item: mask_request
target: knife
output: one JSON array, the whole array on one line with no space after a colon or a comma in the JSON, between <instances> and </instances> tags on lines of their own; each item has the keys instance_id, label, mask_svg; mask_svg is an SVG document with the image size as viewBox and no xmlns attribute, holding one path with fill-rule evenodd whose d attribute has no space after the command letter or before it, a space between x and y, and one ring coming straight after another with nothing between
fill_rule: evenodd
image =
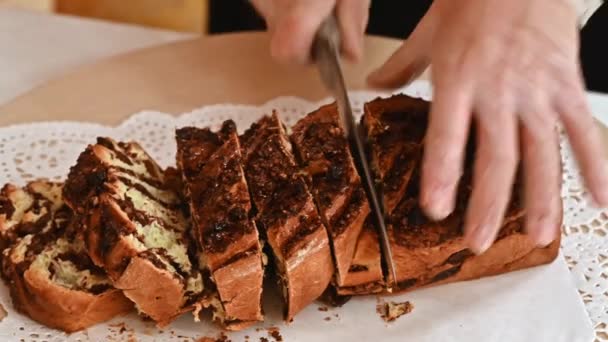
<instances>
[{"instance_id":1,"label":"knife","mask_svg":"<svg viewBox=\"0 0 608 342\"><path fill-rule=\"evenodd\" d=\"M380 234L381 244L388 270L392 279L392 284L389 284L389 290L397 288L397 279L385 221L384 208L379 192L376 188L371 173L363 142L353 116L352 110L345 85L339 58L340 34L337 21L335 15L330 15L322 24L317 33L312 48L312 56L319 70L322 81L336 99L340 118L344 128L344 133L349 145L357 168L361 176L363 185L369 202L371 206L371 210Z\"/></svg>"}]
</instances>

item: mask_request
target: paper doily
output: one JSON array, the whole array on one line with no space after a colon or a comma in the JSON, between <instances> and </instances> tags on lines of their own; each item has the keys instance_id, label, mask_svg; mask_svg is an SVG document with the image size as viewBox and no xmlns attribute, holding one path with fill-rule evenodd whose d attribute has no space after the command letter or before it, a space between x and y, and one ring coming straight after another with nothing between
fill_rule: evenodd
<instances>
[{"instance_id":1,"label":"paper doily","mask_svg":"<svg viewBox=\"0 0 608 342\"><path fill-rule=\"evenodd\" d=\"M136 140L163 166L174 165L175 151L174 128L189 125L218 127L226 119L234 119L240 130L244 130L259 117L275 109L289 126L302 116L330 100L328 99L315 103L292 97L280 97L260 106L250 106L227 104L207 106L176 117L171 115L153 111L146 111L135 114L117 127L108 127L96 124L77 122L33 123L0 128L0 183L22 184L35 178L44 177L56 180L64 179L80 152L98 136L107 136L120 140ZM564 218L562 250L596 331L596 341L608 341L608 211L594 209L582 184L581 178L570 148L566 140L562 139ZM355 114L360 115L363 104L370 99L389 94L374 92L351 92L351 99ZM428 82L417 82L401 91L413 96L429 99L432 94ZM52 330L44 330L39 337L54 342ZM4 298L6 308L13 307ZM24 338L33 338L24 333Z\"/></svg>"}]
</instances>

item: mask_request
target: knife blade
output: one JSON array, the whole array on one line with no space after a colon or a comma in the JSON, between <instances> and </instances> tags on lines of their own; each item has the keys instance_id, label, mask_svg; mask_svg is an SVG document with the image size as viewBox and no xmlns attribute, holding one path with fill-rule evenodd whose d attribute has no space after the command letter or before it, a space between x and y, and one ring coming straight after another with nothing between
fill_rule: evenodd
<instances>
[{"instance_id":1,"label":"knife blade","mask_svg":"<svg viewBox=\"0 0 608 342\"><path fill-rule=\"evenodd\" d=\"M312 57L318 68L321 79L325 85L334 96L338 106L339 115L344 129L344 133L349 145L357 168L361 177L362 181L380 237L382 249L392 282L389 286L389 290L397 288L397 280L390 243L385 221L384 208L381 197L372 177L362 138L356 125L345 85L339 57L339 49L341 40L337 21L335 15L330 15L322 24L315 38L312 48Z\"/></svg>"}]
</instances>

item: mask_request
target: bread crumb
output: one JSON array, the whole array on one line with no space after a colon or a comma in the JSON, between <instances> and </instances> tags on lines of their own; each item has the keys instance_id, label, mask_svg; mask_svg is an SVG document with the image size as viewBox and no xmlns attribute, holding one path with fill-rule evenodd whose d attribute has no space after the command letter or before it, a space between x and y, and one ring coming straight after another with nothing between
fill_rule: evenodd
<instances>
[{"instance_id":1,"label":"bread crumb","mask_svg":"<svg viewBox=\"0 0 608 342\"><path fill-rule=\"evenodd\" d=\"M0 321L2 321L7 315L8 314L4 307L0 304Z\"/></svg>"},{"instance_id":2,"label":"bread crumb","mask_svg":"<svg viewBox=\"0 0 608 342\"><path fill-rule=\"evenodd\" d=\"M273 338L276 342L282 342L283 340L283 339L278 328L274 327L271 327L267 329L268 331L268 335Z\"/></svg>"},{"instance_id":3,"label":"bread crumb","mask_svg":"<svg viewBox=\"0 0 608 342\"><path fill-rule=\"evenodd\" d=\"M226 334L222 333L217 338L207 337L202 337L196 340L196 342L231 342L231 340L229 340Z\"/></svg>"},{"instance_id":4,"label":"bread crumb","mask_svg":"<svg viewBox=\"0 0 608 342\"><path fill-rule=\"evenodd\" d=\"M384 321L388 322L392 322L404 315L409 313L413 310L414 306L408 301L399 303L393 302L387 302L379 301L376 307L377 312Z\"/></svg>"}]
</instances>

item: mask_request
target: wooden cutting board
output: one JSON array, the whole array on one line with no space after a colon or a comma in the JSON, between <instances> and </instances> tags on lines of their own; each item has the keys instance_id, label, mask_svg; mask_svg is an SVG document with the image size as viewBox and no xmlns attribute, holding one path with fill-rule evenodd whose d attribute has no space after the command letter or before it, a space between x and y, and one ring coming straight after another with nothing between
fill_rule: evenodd
<instances>
[{"instance_id":1,"label":"wooden cutting board","mask_svg":"<svg viewBox=\"0 0 608 342\"><path fill-rule=\"evenodd\" d=\"M264 33L237 33L211 36L153 47L113 57L73 71L33 90L0 107L0 126L38 121L59 120L87 121L113 125L119 123L131 114L141 110L150 109L171 113L181 113L204 105L227 102L249 104L260 104L281 95L291 95L313 100L318 100L329 95L321 85L315 68L277 65L269 56L269 37ZM359 64L345 64L345 77L350 90L366 89L365 77L388 58L402 42L398 40L379 37L365 37L365 56ZM608 148L608 129L600 124L606 143Z\"/></svg>"},{"instance_id":2,"label":"wooden cutting board","mask_svg":"<svg viewBox=\"0 0 608 342\"><path fill-rule=\"evenodd\" d=\"M0 107L0 127L8 124L46 120L82 120L110 124L116 124L131 114L144 109L151 109L173 113L181 113L203 105L226 102L250 104L260 104L281 95L291 95L316 100L328 96L319 79L315 68L277 65L270 57L268 36L264 33L238 33L198 38L146 49L114 57L74 71L29 92ZM345 65L345 77L351 89L365 89L365 76L381 64L400 44L399 40L376 37L366 37L366 53L361 63Z\"/></svg>"}]
</instances>

